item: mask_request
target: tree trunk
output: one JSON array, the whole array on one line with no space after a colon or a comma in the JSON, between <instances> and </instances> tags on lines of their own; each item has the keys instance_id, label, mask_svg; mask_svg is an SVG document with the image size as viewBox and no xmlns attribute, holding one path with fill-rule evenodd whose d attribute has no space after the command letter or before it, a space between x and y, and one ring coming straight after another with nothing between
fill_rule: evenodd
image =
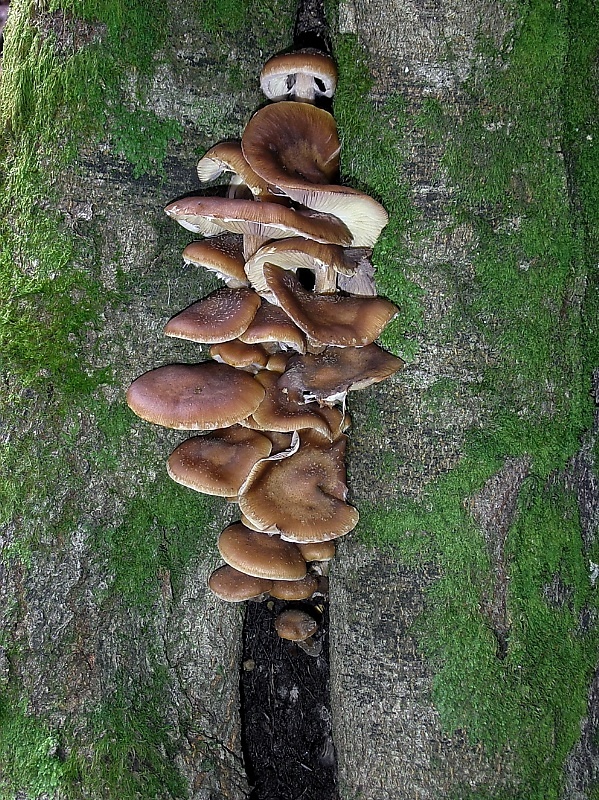
<instances>
[{"instance_id":1,"label":"tree trunk","mask_svg":"<svg viewBox=\"0 0 599 800\"><path fill-rule=\"evenodd\" d=\"M331 13L333 52L339 52L340 95L336 112L347 152L344 180L386 200L376 164L365 174L353 155L352 75L372 77L354 106L375 132L374 152L403 164L388 192L405 185L405 210L390 206L391 222L374 260L380 267L381 289L400 305L404 337L393 344L408 366L395 378L352 397L353 427L349 459L352 500L362 513L360 528L341 543L331 578L331 700L342 799L537 797L589 797L597 770L595 689L582 739L577 743L594 665L595 625L588 561L596 563L592 431L576 460L574 451L585 424L590 431L583 309L590 242L564 160L569 23L566 12L539 1L508 8L496 0L446 3L370 0L340 3ZM14 2L6 31L3 93L5 188L2 258L3 428L3 525L0 543L0 784L6 797L180 798L241 800L249 795L240 739L239 677L242 609L212 599L205 581L218 560L214 540L236 511L228 504L205 501L167 480L163 462L185 436L135 419L123 402L132 379L160 364L201 360L207 353L161 334L166 320L218 284L181 262L181 250L193 238L165 218L162 209L172 198L201 189L194 174L197 157L217 141L237 137L262 99L256 78L265 59L292 44L293 12L283 2L169 3L144 18L143 4L110 2L75 14L69 4ZM520 73L540 84L518 96ZM573 500L583 506L584 540ZM534 121L530 146L524 119Z\"/></svg>"}]
</instances>

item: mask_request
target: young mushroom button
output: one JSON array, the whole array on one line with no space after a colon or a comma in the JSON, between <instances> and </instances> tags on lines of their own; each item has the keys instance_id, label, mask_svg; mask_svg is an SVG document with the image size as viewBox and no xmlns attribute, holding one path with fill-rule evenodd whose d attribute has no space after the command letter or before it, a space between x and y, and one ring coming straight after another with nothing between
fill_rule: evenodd
<instances>
[{"instance_id":1,"label":"young mushroom button","mask_svg":"<svg viewBox=\"0 0 599 800\"><path fill-rule=\"evenodd\" d=\"M267 98L275 102L285 99L289 99L312 103L319 97L332 98L337 82L337 70L334 61L322 52L309 50L302 50L272 57L263 67L260 77L260 86Z\"/></svg>"}]
</instances>

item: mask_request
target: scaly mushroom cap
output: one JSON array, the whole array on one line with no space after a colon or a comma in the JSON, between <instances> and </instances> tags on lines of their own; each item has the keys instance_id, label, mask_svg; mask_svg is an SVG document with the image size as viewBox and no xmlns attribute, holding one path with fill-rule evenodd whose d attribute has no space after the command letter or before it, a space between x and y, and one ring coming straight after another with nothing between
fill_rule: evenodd
<instances>
[{"instance_id":1,"label":"scaly mushroom cap","mask_svg":"<svg viewBox=\"0 0 599 800\"><path fill-rule=\"evenodd\" d=\"M347 391L361 389L390 377L404 366L404 361L383 350L374 343L361 348L350 348L328 347L320 354L294 355L288 361L286 370L278 380L277 384L281 390L299 402L309 402L315 400L320 403L329 403L343 400Z\"/></svg>"},{"instance_id":2,"label":"scaly mushroom cap","mask_svg":"<svg viewBox=\"0 0 599 800\"><path fill-rule=\"evenodd\" d=\"M289 609L279 614L275 621L275 628L279 636L284 639L292 641L303 641L315 634L318 629L318 623L308 614L298 609Z\"/></svg>"},{"instance_id":3,"label":"scaly mushroom cap","mask_svg":"<svg viewBox=\"0 0 599 800\"><path fill-rule=\"evenodd\" d=\"M166 213L187 229L205 236L213 236L228 231L235 233L250 234L275 239L302 236L322 242L344 245L351 243L352 236L343 222L333 216L308 210L293 210L277 203L215 197L187 197L169 204L165 209Z\"/></svg>"},{"instance_id":4,"label":"scaly mushroom cap","mask_svg":"<svg viewBox=\"0 0 599 800\"><path fill-rule=\"evenodd\" d=\"M229 602L243 602L260 596L269 592L273 585L271 580L250 576L235 569L226 564L213 571L208 581L208 585L212 592L222 600Z\"/></svg>"},{"instance_id":5,"label":"scaly mushroom cap","mask_svg":"<svg viewBox=\"0 0 599 800\"><path fill-rule=\"evenodd\" d=\"M242 523L234 523L220 534L217 545L222 557L227 563L236 569L249 575L274 580L299 580L306 576L306 563L296 545L290 542L283 541L279 536L273 536L248 529Z\"/></svg>"},{"instance_id":6,"label":"scaly mushroom cap","mask_svg":"<svg viewBox=\"0 0 599 800\"><path fill-rule=\"evenodd\" d=\"M200 343L216 343L232 340L244 333L252 321L261 303L261 297L251 289L245 287L233 289L226 287L222 287L200 301L193 304L172 318L164 328L165 335L189 340Z\"/></svg>"},{"instance_id":7,"label":"scaly mushroom cap","mask_svg":"<svg viewBox=\"0 0 599 800\"><path fill-rule=\"evenodd\" d=\"M311 574L307 574L302 580L294 581L274 581L269 592L271 597L282 600L291 601L297 601L306 599L312 596L318 587L318 581L317 577Z\"/></svg>"},{"instance_id":8,"label":"scaly mushroom cap","mask_svg":"<svg viewBox=\"0 0 599 800\"><path fill-rule=\"evenodd\" d=\"M398 312L397 308L387 300L377 297L356 297L337 295L318 295L304 289L299 281L293 273L267 263L264 268L264 273L268 287L276 298L277 302L300 329L316 342L341 347L360 347L371 343Z\"/></svg>"},{"instance_id":9,"label":"scaly mushroom cap","mask_svg":"<svg viewBox=\"0 0 599 800\"><path fill-rule=\"evenodd\" d=\"M260 87L267 98L273 101L278 101L291 97L299 101L313 102L316 96L333 97L337 82L337 70L335 64L331 58L323 53L316 51L304 50L275 56L266 62L260 76Z\"/></svg>"},{"instance_id":10,"label":"scaly mushroom cap","mask_svg":"<svg viewBox=\"0 0 599 800\"><path fill-rule=\"evenodd\" d=\"M303 206L332 215L342 220L351 232L353 247L373 247L388 221L388 215L382 205L363 192L333 183L338 169L339 142L334 119L325 111L304 103L280 102L260 109L252 118L243 133L242 144L243 153L250 166L271 186Z\"/></svg>"},{"instance_id":11,"label":"scaly mushroom cap","mask_svg":"<svg viewBox=\"0 0 599 800\"><path fill-rule=\"evenodd\" d=\"M212 430L236 424L253 413L264 397L265 390L249 373L238 370L228 365L209 361L193 365L177 364L160 367L144 374L133 382L127 392L127 402L132 411L144 420L169 428L187 430Z\"/></svg>"},{"instance_id":12,"label":"scaly mushroom cap","mask_svg":"<svg viewBox=\"0 0 599 800\"><path fill-rule=\"evenodd\" d=\"M268 302L263 301L246 331L239 337L241 341L250 344L266 343L271 342L276 343L280 346L294 349L300 353L306 353L306 340L304 334L281 308Z\"/></svg>"},{"instance_id":13,"label":"scaly mushroom cap","mask_svg":"<svg viewBox=\"0 0 599 800\"><path fill-rule=\"evenodd\" d=\"M234 426L221 430L217 430L208 434L187 439L174 450L167 462L167 472L174 481L202 493L225 497L235 497L250 471L257 461L270 455L272 446L270 440L256 431L238 426Z\"/></svg>"},{"instance_id":14,"label":"scaly mushroom cap","mask_svg":"<svg viewBox=\"0 0 599 800\"><path fill-rule=\"evenodd\" d=\"M284 269L295 272L299 269L307 269L315 274L315 292L335 291L337 273L351 274L354 265L345 258L344 249L336 245L329 245L298 237L292 238L271 242L262 247L246 262L245 271L252 287L261 295L272 303L273 299L268 289L263 273L264 263L271 263Z\"/></svg>"},{"instance_id":15,"label":"scaly mushroom cap","mask_svg":"<svg viewBox=\"0 0 599 800\"><path fill-rule=\"evenodd\" d=\"M224 172L231 172L239 178L244 185L248 187L254 196L264 196L268 194L268 187L265 181L252 170L243 155L240 142L227 141L219 143L211 148L199 161L197 167L198 178L202 183L217 179Z\"/></svg>"},{"instance_id":16,"label":"scaly mushroom cap","mask_svg":"<svg viewBox=\"0 0 599 800\"><path fill-rule=\"evenodd\" d=\"M213 272L231 288L236 288L250 285L244 270L245 261L243 253L243 238L238 235L225 233L206 240L192 242L183 251L183 258L185 263L204 267Z\"/></svg>"},{"instance_id":17,"label":"scaly mushroom cap","mask_svg":"<svg viewBox=\"0 0 599 800\"><path fill-rule=\"evenodd\" d=\"M251 371L256 371L267 366L270 355L261 345L249 345L237 339L232 340L212 345L209 350L210 356L218 361L229 364L239 369L247 369Z\"/></svg>"},{"instance_id":18,"label":"scaly mushroom cap","mask_svg":"<svg viewBox=\"0 0 599 800\"><path fill-rule=\"evenodd\" d=\"M266 530L280 533L283 539L296 542L312 542L329 540L344 535L355 527L359 516L357 510L345 502L347 491L344 459L346 436L325 449L303 441L297 452L283 459L277 460L266 459L257 463L239 492L238 501L241 511L253 524Z\"/></svg>"}]
</instances>

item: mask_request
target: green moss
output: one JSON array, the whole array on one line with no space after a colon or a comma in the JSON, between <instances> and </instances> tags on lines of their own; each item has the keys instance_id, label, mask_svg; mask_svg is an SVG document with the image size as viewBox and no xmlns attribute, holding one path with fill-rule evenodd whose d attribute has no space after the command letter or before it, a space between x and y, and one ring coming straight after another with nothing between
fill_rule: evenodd
<instances>
[{"instance_id":1,"label":"green moss","mask_svg":"<svg viewBox=\"0 0 599 800\"><path fill-rule=\"evenodd\" d=\"M109 594L116 594L135 607L150 609L159 592L161 576L167 575L175 595L179 591L187 567L193 559L206 552L207 544L205 531L213 516L215 509L212 499L202 496L176 484L164 474L159 477L144 495L133 500L119 525L99 528L94 531L94 544L99 555L106 559L114 578Z\"/></svg>"},{"instance_id":2,"label":"green moss","mask_svg":"<svg viewBox=\"0 0 599 800\"><path fill-rule=\"evenodd\" d=\"M362 190L382 203L389 214L389 222L378 241L373 254L378 292L399 305L400 315L382 332L381 341L384 346L409 361L414 357L417 346L412 337L422 323L421 290L408 278L407 252L404 240L406 232L414 218L414 210L409 200L407 185L402 173L403 145L402 133L405 116L404 103L398 95L392 95L380 109L367 97L371 84L364 51L355 36L343 35L336 42L335 51L339 72L339 82L335 98L335 113L341 140L341 171L343 182Z\"/></svg>"},{"instance_id":3,"label":"green moss","mask_svg":"<svg viewBox=\"0 0 599 800\"><path fill-rule=\"evenodd\" d=\"M45 793L51 796L65 783L72 771L72 763L64 761L60 756L60 741L41 722L28 714L22 703L17 704L6 696L0 696L0 800L13 800L19 791L25 792L27 797L37 797Z\"/></svg>"},{"instance_id":4,"label":"green moss","mask_svg":"<svg viewBox=\"0 0 599 800\"><path fill-rule=\"evenodd\" d=\"M135 180L145 174L157 174L161 177L165 178L164 161L171 141L180 142L182 134L182 125L174 119L162 119L152 112L138 110L134 112L120 106L113 113L110 129L110 135L117 152L123 155L133 167L133 176Z\"/></svg>"},{"instance_id":5,"label":"green moss","mask_svg":"<svg viewBox=\"0 0 599 800\"><path fill-rule=\"evenodd\" d=\"M95 759L87 773L82 772L80 780L85 790L95 792L107 800L123 800L142 797L169 800L188 797L187 787L175 764L176 743L172 736L172 722L165 717L165 711L170 705L167 693L167 676L157 669L150 684L145 685L124 675L118 676L118 688L110 697L106 698L93 716L92 724L96 732Z\"/></svg>"},{"instance_id":6,"label":"green moss","mask_svg":"<svg viewBox=\"0 0 599 800\"><path fill-rule=\"evenodd\" d=\"M445 727L463 729L491 753L508 748L514 761L514 786L495 792L456 788L455 797L492 797L544 800L560 797L563 763L579 734L598 643L597 629L580 630L581 611L595 606L574 495L560 488L554 477L578 448L582 432L590 425L589 373L597 364L597 191L599 171L595 116L599 35L593 21L596 4L578 0L557 6L547 0L516 4L519 19L504 51L483 50L487 68L471 80L471 103L459 121L439 102L426 100L416 121L431 144L445 149L444 166L456 191L453 224L472 226L478 238L473 257L474 285L467 290L468 304L458 304L443 333L449 342L467 326L473 326L494 357L480 384L471 388L491 412L488 425L468 433L459 465L423 489L422 503L400 500L394 507L376 506L362 510L361 537L380 546L392 546L408 565L434 560L441 576L432 589L419 628L423 647L436 668L434 695ZM525 456L533 462L515 521L504 546L509 585L495 586L497 572L493 554L469 511L469 501L509 457ZM498 658L497 621L490 617L489 597L503 590L508 643L506 657ZM452 381L438 381L422 396L430 414L441 413L456 391ZM564 182L563 150L571 183ZM551 599L554 586L561 600Z\"/></svg>"}]
</instances>

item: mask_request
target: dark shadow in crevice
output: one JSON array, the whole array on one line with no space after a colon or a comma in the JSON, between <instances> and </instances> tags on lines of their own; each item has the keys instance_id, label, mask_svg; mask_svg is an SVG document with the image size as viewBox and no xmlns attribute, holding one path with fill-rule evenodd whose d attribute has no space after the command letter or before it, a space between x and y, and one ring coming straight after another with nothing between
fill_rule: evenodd
<instances>
[{"instance_id":1,"label":"dark shadow in crevice","mask_svg":"<svg viewBox=\"0 0 599 800\"><path fill-rule=\"evenodd\" d=\"M243 662L240 679L242 726L242 743L248 779L252 788L249 800L338 800L336 757L332 738L329 692L328 625L328 606L321 604L317 606L309 601L298 603L271 600L262 603L248 602L243 635ZM319 634L323 647L319 657L309 656L294 643L280 639L274 630L274 620L279 613L288 607L301 607L321 622Z\"/></svg>"}]
</instances>

